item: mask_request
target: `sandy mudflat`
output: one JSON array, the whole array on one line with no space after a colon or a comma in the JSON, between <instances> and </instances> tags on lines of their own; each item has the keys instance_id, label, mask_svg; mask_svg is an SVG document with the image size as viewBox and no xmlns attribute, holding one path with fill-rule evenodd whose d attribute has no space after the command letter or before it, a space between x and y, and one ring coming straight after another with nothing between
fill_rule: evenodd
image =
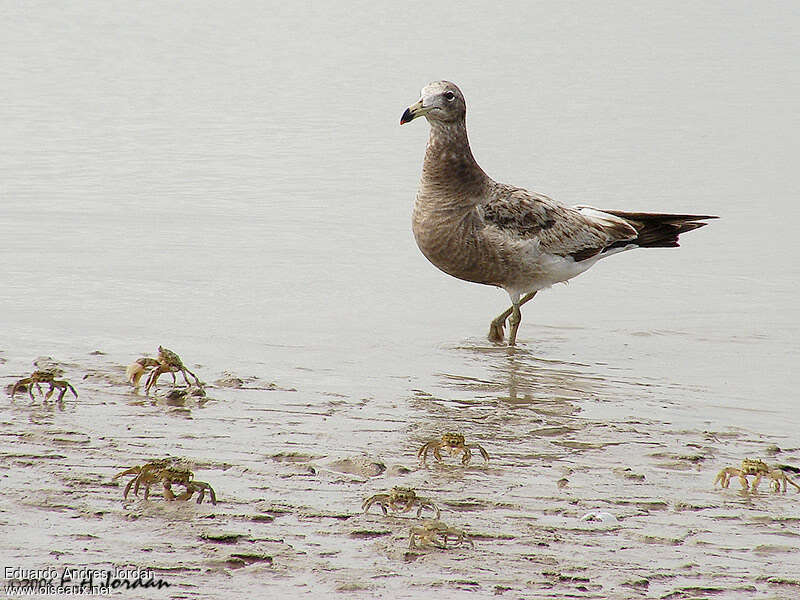
<instances>
[{"instance_id":1,"label":"sandy mudflat","mask_svg":"<svg viewBox=\"0 0 800 600\"><path fill-rule=\"evenodd\" d=\"M302 378L273 381L267 373L236 373L230 365L191 366L208 384L208 398L168 402L168 376L152 399L133 392L124 382L123 366L128 358L97 354L69 356L59 362L81 397L56 404L22 394L0 401L1 473L0 520L3 566L43 567L148 568L171 585L157 597L184 598L263 593L265 589L314 596L421 598L467 590L476 597L537 598L793 598L800 592L800 493L773 494L765 484L758 493L742 493L736 480L727 491L711 488L716 471L749 455L786 463L800 463L800 451L763 432L669 423L659 417L658 390L621 380L609 381L582 365L541 361L522 350L510 358L503 350L477 346L454 349L508 367L485 379L441 374L439 388L448 393L411 388L406 397L365 397L305 388ZM444 522L468 531L475 546L409 552L407 537L416 515L384 517L376 507L367 515L359 510L363 498L396 485L411 486L440 505ZM217 492L220 503L166 502L155 487L151 499L121 498L125 480L111 481L118 470L168 454L192 460L197 479L210 482ZM487 449L492 458L487 466L476 452L468 468L451 459L421 467L414 454L419 445L447 430L458 430ZM3 386L24 375L24 360L4 352ZM582 520L591 511L611 514L617 520Z\"/></svg>"}]
</instances>

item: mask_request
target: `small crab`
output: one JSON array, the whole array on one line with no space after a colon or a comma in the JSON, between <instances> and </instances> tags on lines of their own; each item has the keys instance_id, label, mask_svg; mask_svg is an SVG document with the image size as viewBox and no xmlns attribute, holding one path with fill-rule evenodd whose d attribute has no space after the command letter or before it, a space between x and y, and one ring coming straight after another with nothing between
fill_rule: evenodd
<instances>
[{"instance_id":1,"label":"small crab","mask_svg":"<svg viewBox=\"0 0 800 600\"><path fill-rule=\"evenodd\" d=\"M470 461L472 455L471 448L476 448L487 463L489 460L489 456L485 449L479 444L466 444L464 435L457 433L448 432L443 434L440 440L433 440L423 445L416 454L425 463L428 452L432 451L437 461L442 462L441 450L446 449L452 457L460 453L462 457L461 461L463 465L467 465Z\"/></svg>"},{"instance_id":2,"label":"small crab","mask_svg":"<svg viewBox=\"0 0 800 600\"><path fill-rule=\"evenodd\" d=\"M414 506L418 506L417 517L422 514L423 509L427 508L435 512L437 520L440 515L440 509L428 498L417 496L413 489L404 487L393 487L389 493L383 493L377 494L365 499L362 504L362 508L366 513L372 505L376 503L381 507L384 515L388 515L388 509L392 509L392 512L403 513L410 511Z\"/></svg>"},{"instance_id":3,"label":"small crab","mask_svg":"<svg viewBox=\"0 0 800 600\"><path fill-rule=\"evenodd\" d=\"M751 489L748 481L747 477L754 474L756 478L753 485L753 489L756 489L762 477L768 474L770 470L767 464L760 460L754 459L744 459L740 468L732 467L727 467L721 470L715 479L714 484L719 482L721 486L725 488L729 487L731 477L738 477L743 490Z\"/></svg>"},{"instance_id":4,"label":"small crab","mask_svg":"<svg viewBox=\"0 0 800 600\"><path fill-rule=\"evenodd\" d=\"M180 358L176 353L159 345L157 359L145 358L141 358L129 366L126 372L129 380L135 387L148 368L151 368L146 382L145 391L149 394L151 388L155 386L159 377L165 373L169 373L173 375L173 388L176 383L175 373L179 372L182 374L187 386L190 385L187 373L193 377L197 386L202 388L202 384L197 376L185 366Z\"/></svg>"},{"instance_id":5,"label":"small crab","mask_svg":"<svg viewBox=\"0 0 800 600\"><path fill-rule=\"evenodd\" d=\"M198 495L197 503L201 504L207 491L213 504L217 503L215 492L209 483L194 480L194 474L177 459L165 458L150 461L141 466L131 467L115 475L113 480L129 475L135 475L127 484L123 493L123 498L127 498L132 486L134 495L138 496L140 486L144 487L144 500L148 499L151 484L161 483L164 490L164 497L168 500L189 500L196 491ZM172 484L184 485L185 491L176 496L171 488Z\"/></svg>"},{"instance_id":6,"label":"small crab","mask_svg":"<svg viewBox=\"0 0 800 600\"><path fill-rule=\"evenodd\" d=\"M781 491L785 492L787 489L787 483L795 487L800 491L800 486L788 477L782 469L778 468L772 468L763 461L756 459L744 459L740 468L732 467L727 467L721 470L717 475L714 482L714 486L719 482L721 487L728 488L732 477L738 477L743 490L747 490L756 491L764 475L770 479L770 487L776 492ZM755 476L753 483L749 484L747 476Z\"/></svg>"},{"instance_id":7,"label":"small crab","mask_svg":"<svg viewBox=\"0 0 800 600\"><path fill-rule=\"evenodd\" d=\"M417 547L415 540L418 540L422 546L433 546L442 549L448 549L466 543L474 545L463 530L448 526L444 522L437 520L426 520L419 526L410 527L409 546L412 550ZM448 547L448 543L452 537L453 543Z\"/></svg>"},{"instance_id":8,"label":"small crab","mask_svg":"<svg viewBox=\"0 0 800 600\"><path fill-rule=\"evenodd\" d=\"M35 385L41 395L42 392L40 384L44 383L49 385L49 391L44 395L44 399L48 400L54 393L57 387L60 391L57 401L61 402L67 390L71 391L77 399L78 395L74 387L65 380L58 380L55 378L62 373L58 370L37 370L32 373L30 377L21 379L14 384L11 393L12 399L19 388L26 386L31 400L34 400L33 391Z\"/></svg>"}]
</instances>

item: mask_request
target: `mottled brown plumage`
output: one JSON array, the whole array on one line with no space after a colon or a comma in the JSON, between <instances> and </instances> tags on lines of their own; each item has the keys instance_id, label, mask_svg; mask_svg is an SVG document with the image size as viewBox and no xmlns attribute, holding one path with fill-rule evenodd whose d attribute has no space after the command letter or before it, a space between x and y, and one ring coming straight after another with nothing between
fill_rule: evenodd
<instances>
[{"instance_id":1,"label":"mottled brown plumage","mask_svg":"<svg viewBox=\"0 0 800 600\"><path fill-rule=\"evenodd\" d=\"M430 124L430 135L425 154L420 185L413 213L412 227L419 249L439 269L459 279L505 288L513 305L493 321L489 336L492 341L503 341L505 319L511 316L510 345L514 345L521 315L519 307L533 297L537 291L576 276L589 268L601 258L635 247L673 247L678 245L678 235L706 225L701 221L717 217L705 215L685 215L598 210L587 206L567 207L546 196L494 181L478 165L470 149L465 122L466 104L459 88L446 80L426 85L419 101L403 113L401 124L424 115Z\"/></svg>"}]
</instances>

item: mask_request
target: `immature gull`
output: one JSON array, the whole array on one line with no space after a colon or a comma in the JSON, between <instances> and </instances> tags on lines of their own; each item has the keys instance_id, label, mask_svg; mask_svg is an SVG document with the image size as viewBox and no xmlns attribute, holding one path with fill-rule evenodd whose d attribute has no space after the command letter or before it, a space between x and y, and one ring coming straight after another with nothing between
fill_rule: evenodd
<instances>
[{"instance_id":1,"label":"immature gull","mask_svg":"<svg viewBox=\"0 0 800 600\"><path fill-rule=\"evenodd\" d=\"M420 185L413 213L412 227L418 246L431 263L448 274L467 281L502 287L510 295L512 306L492 321L489 333L490 341L503 342L506 318L510 322L509 345L515 345L521 314L520 307L542 289L572 278L587 270L602 258L636 247L677 247L679 234L704 226L703 220L718 218L707 215L645 213L601 210L586 206L568 207L540 194L493 181L479 166L470 151L465 122L466 108L465 99L457 86L447 81L436 81L422 89L420 100L406 110L400 120L401 125L424 115L430 124L430 135L425 154Z\"/></svg>"}]
</instances>

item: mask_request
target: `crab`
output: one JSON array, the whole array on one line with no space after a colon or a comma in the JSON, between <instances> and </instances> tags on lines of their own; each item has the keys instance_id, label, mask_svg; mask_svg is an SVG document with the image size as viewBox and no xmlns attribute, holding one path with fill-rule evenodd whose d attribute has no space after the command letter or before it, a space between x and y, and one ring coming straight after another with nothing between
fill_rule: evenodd
<instances>
[{"instance_id":1,"label":"crab","mask_svg":"<svg viewBox=\"0 0 800 600\"><path fill-rule=\"evenodd\" d=\"M404 487L393 487L390 492L376 494L364 500L362 504L362 508L366 513L372 505L376 503L381 507L384 515L388 515L388 509L392 509L392 512L403 513L410 511L414 506L418 506L417 516L421 516L422 512L425 508L434 511L438 520L440 514L440 509L428 498L417 496L413 489Z\"/></svg>"},{"instance_id":2,"label":"crab","mask_svg":"<svg viewBox=\"0 0 800 600\"><path fill-rule=\"evenodd\" d=\"M56 388L60 390L57 401L61 402L68 389L72 392L76 399L79 395L71 384L65 380L58 380L55 378L61 374L60 370L48 370L36 370L28 377L21 379L15 383L11 391L12 399L19 388L26 386L31 400L34 400L33 391L34 385L41 395L42 392L40 384L44 383L49 385L49 389L43 399L48 400L54 393Z\"/></svg>"},{"instance_id":3,"label":"crab","mask_svg":"<svg viewBox=\"0 0 800 600\"><path fill-rule=\"evenodd\" d=\"M786 475L784 471L780 468L775 468L771 467L761 460L755 459L744 459L740 468L732 467L727 467L721 470L717 475L714 482L714 486L719 482L721 487L728 488L732 477L738 477L743 490L747 490L756 491L764 475L770 479L770 487L775 492L787 490L787 484L790 484L800 491L800 486ZM753 483L749 484L747 477L752 475L755 476Z\"/></svg>"},{"instance_id":4,"label":"crab","mask_svg":"<svg viewBox=\"0 0 800 600\"><path fill-rule=\"evenodd\" d=\"M148 499L151 485L155 483L161 483L164 490L164 496L168 501L177 500L183 501L189 500L196 491L198 495L197 503L201 504L207 491L213 504L217 503L215 492L210 483L194 480L194 474L177 459L165 458L150 461L141 466L134 466L114 475L113 480L129 475L136 475L127 483L123 493L123 498L127 498L132 486L134 495L138 496L140 486L144 487L144 500ZM177 496L172 490L172 484L178 484L184 486L185 490Z\"/></svg>"},{"instance_id":5,"label":"crab","mask_svg":"<svg viewBox=\"0 0 800 600\"><path fill-rule=\"evenodd\" d=\"M437 461L442 462L441 450L444 449L448 451L451 456L462 454L461 463L466 466L470 461L472 455L471 448L476 448L487 463L489 460L489 456L485 449L479 444L466 444L464 435L458 433L447 432L443 434L440 440L433 440L423 445L416 454L425 463L428 452L432 451Z\"/></svg>"},{"instance_id":6,"label":"crab","mask_svg":"<svg viewBox=\"0 0 800 600\"><path fill-rule=\"evenodd\" d=\"M128 380L136 387L142 376L150 369L144 390L149 394L151 388L155 386L159 377L165 373L170 373L173 378L173 388L176 384L175 373L180 372L183 376L187 386L191 385L188 378L187 373L193 377L197 386L202 388L202 384L197 376L185 366L179 356L174 352L159 345L158 350L158 357L154 359L145 357L138 359L127 368L126 373Z\"/></svg>"},{"instance_id":7,"label":"crab","mask_svg":"<svg viewBox=\"0 0 800 600\"><path fill-rule=\"evenodd\" d=\"M419 526L410 527L409 544L409 548L413 549L417 547L415 540L417 538L422 546L433 546L442 549L448 549L466 543L474 545L463 530L452 527L439 520L426 520ZM448 543L452 537L454 543L448 547Z\"/></svg>"}]
</instances>

